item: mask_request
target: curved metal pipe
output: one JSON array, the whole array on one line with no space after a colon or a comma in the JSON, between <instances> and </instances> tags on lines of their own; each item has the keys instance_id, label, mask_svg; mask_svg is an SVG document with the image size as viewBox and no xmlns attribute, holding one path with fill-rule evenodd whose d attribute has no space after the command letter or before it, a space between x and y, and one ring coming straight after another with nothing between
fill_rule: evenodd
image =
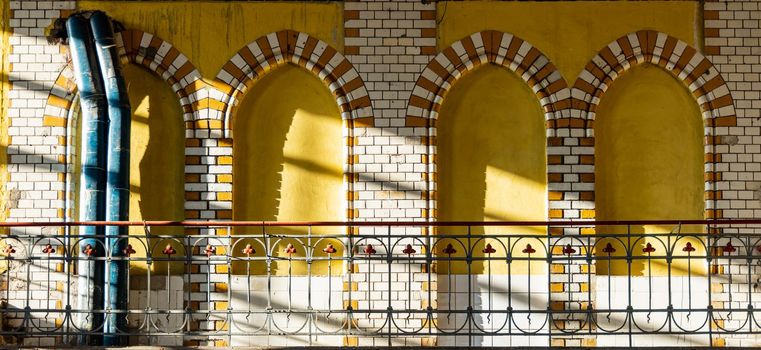
<instances>
[{"instance_id":1,"label":"curved metal pipe","mask_svg":"<svg viewBox=\"0 0 761 350\"><path fill-rule=\"evenodd\" d=\"M130 145L130 133L131 111L125 82L122 73L111 20L104 12L96 11L90 16L90 25L95 41L95 46L108 104L108 115L109 119L107 149L106 220L115 221L128 220L129 213ZM120 330L124 330L128 296L126 288L126 261L121 260L127 241L119 237L128 234L127 227L107 226L105 233L105 242L110 255L118 260L107 260L106 265L105 297L104 304L107 312L104 327L104 345L123 345L124 340L117 336Z\"/></svg>"},{"instance_id":2,"label":"curved metal pipe","mask_svg":"<svg viewBox=\"0 0 761 350\"><path fill-rule=\"evenodd\" d=\"M105 155L107 115L106 110L106 101L103 94L103 84L95 55L93 49L92 34L86 20L80 14L68 18L66 24L76 81L79 92L82 115L82 167L80 191L80 220L101 220L105 218L106 159ZM87 237L79 241L80 260L78 262L78 285L77 308L81 310L103 310L102 282L104 267L88 257L103 256L103 245L99 243L97 236L103 236L103 227L83 226L79 234ZM95 312L78 313L77 326L84 331L90 331L100 328L102 315ZM78 343L82 345L98 345L100 338L90 335L78 336ZM91 249L87 250L88 245Z\"/></svg>"}]
</instances>

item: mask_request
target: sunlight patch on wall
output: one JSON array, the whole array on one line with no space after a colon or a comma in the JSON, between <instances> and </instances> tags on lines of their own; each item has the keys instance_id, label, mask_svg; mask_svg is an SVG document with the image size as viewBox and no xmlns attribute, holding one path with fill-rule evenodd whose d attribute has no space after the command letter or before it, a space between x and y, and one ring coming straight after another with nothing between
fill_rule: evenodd
<instances>
[{"instance_id":1,"label":"sunlight patch on wall","mask_svg":"<svg viewBox=\"0 0 761 350\"><path fill-rule=\"evenodd\" d=\"M544 118L540 105L531 89L514 73L504 68L486 64L460 79L445 97L437 122L438 221L457 221L461 220L488 221L546 220L547 210L546 149ZM473 235L516 234L545 234L542 228L489 227L472 229ZM488 239L475 244L474 256L484 256L481 249L488 243L496 247L509 242L506 238L494 243ZM492 273L507 273L506 262L492 263ZM472 266L474 273L483 273L487 267L483 261L475 261ZM468 233L464 228L440 229L439 234L453 234ZM467 273L467 267L463 261L453 266L453 273ZM526 264L517 262L513 264L513 273L525 272ZM533 239L531 243L543 257L542 240ZM493 257L505 256L505 249L500 247ZM447 271L447 264L439 263L439 273ZM545 272L539 263L532 273ZM460 249L454 256L464 256L464 249Z\"/></svg>"},{"instance_id":2,"label":"sunlight patch on wall","mask_svg":"<svg viewBox=\"0 0 761 350\"><path fill-rule=\"evenodd\" d=\"M668 73L656 66L645 65L632 68L617 79L603 97L598 109L595 122L596 150L597 220L639 220L704 219L704 190L703 167L704 157L702 116L696 101L684 86ZM639 226L628 228L631 233L667 233L680 230L684 233L703 233L703 227L686 227ZM613 263L612 274L627 274L627 268L625 260ZM648 238L652 245L660 248L653 254L664 255L669 242L660 243ZM667 271L663 261L653 266L653 275L664 275ZM633 274L647 273L643 261L634 261ZM679 274L687 269L685 260L674 262L674 272ZM627 233L627 227L611 227L599 232ZM645 241L640 241L633 249L634 254L641 255ZM694 272L705 272L704 262L690 266ZM676 255L681 255L686 241L682 240L674 248ZM598 263L598 273L608 274L607 263ZM617 254L623 254L624 248L618 243ZM701 244L693 240L692 244L698 248ZM705 254L703 249L694 254Z\"/></svg>"},{"instance_id":3,"label":"sunlight patch on wall","mask_svg":"<svg viewBox=\"0 0 761 350\"><path fill-rule=\"evenodd\" d=\"M339 109L329 89L313 74L299 67L287 64L263 76L247 93L236 113L233 122L235 136L234 149L234 175L233 216L235 220L297 221L341 221L345 219L343 184L343 169L345 145ZM284 249L289 242L298 249L292 257L304 257L305 249L303 242L296 239L271 240L271 255L286 257ZM266 232L276 234L307 234L307 229L303 228L270 228ZM288 273L288 261L275 261L272 267L274 274L283 275ZM313 227L311 234L344 233L341 228ZM327 262L320 262L312 265L312 274L327 274ZM294 262L291 269L294 274L306 274L306 263ZM254 274L266 273L266 265L260 261L250 268ZM244 273L246 268L243 263L233 266L235 273ZM261 234L250 230L239 229L236 234ZM334 273L341 272L340 263L334 263ZM257 256L263 256L264 248L257 249Z\"/></svg>"}]
</instances>

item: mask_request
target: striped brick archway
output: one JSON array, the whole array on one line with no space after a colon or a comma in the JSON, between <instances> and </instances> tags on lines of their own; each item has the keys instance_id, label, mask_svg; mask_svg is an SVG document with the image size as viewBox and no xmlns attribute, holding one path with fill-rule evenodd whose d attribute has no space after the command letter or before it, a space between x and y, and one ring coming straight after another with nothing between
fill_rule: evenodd
<instances>
[{"instance_id":1,"label":"striped brick archway","mask_svg":"<svg viewBox=\"0 0 761 350\"><path fill-rule=\"evenodd\" d=\"M231 130L233 113L246 91L264 74L281 65L291 63L309 70L320 78L328 87L334 96L341 112L345 128L373 126L373 115L370 97L363 81L354 67L345 56L323 41L304 33L291 30L283 30L265 35L253 41L239 50L221 69L212 85L211 97L216 99L209 107L210 124L223 127L228 136ZM221 125L217 125L213 120L221 120Z\"/></svg>"},{"instance_id":2,"label":"striped brick archway","mask_svg":"<svg viewBox=\"0 0 761 350\"><path fill-rule=\"evenodd\" d=\"M685 42L661 32L644 30L625 35L607 45L589 62L580 74L571 90L573 106L584 120L585 134L593 147L594 127L597 106L615 79L627 70L637 65L647 63L656 65L669 72L686 86L695 98L702 112L705 132L705 188L706 218L719 218L723 216L721 210L717 208L716 201L722 199L722 194L715 183L722 181L721 168L729 169L729 164L722 161L721 154L716 153L716 144L722 143L722 136L729 136L728 128L737 125L734 104L730 91L719 71L706 57ZM593 158L589 163L594 164Z\"/></svg>"},{"instance_id":3,"label":"striped brick archway","mask_svg":"<svg viewBox=\"0 0 761 350\"><path fill-rule=\"evenodd\" d=\"M427 202L427 211L424 215L427 219L436 220L436 211L435 156L436 152L435 135L436 122L439 110L446 94L461 76L483 64L493 64L504 67L518 74L531 88L536 95L543 109L549 136L555 134L555 122L566 115L571 104L570 91L565 80L552 62L541 52L531 44L511 34L490 30L475 33L456 42L443 50L432 59L424 69L411 92L406 114L405 126L415 128L425 128L425 136L422 141L428 149L424 158L427 187L422 196Z\"/></svg>"},{"instance_id":4,"label":"striped brick archway","mask_svg":"<svg viewBox=\"0 0 761 350\"><path fill-rule=\"evenodd\" d=\"M582 115L587 121L587 127L592 129L596 109L603 95L618 76L632 67L644 63L652 63L668 71L685 84L699 104L707 127L716 126L735 126L735 111L731 94L722 76L707 58L685 42L661 32L644 30L625 35L607 45L588 63L577 79L572 89L574 107L582 111Z\"/></svg>"},{"instance_id":5,"label":"striped brick archway","mask_svg":"<svg viewBox=\"0 0 761 350\"><path fill-rule=\"evenodd\" d=\"M200 74L187 57L168 42L149 33L137 30L127 30L116 34L119 56L123 64L130 63L139 65L149 70L167 82L175 93L183 110L183 116L187 128L194 119L194 102L198 100L193 92L203 87ZM77 93L77 89L72 68L68 64L62 71L52 87L48 97L45 113L45 125L65 126L68 112Z\"/></svg>"},{"instance_id":6,"label":"striped brick archway","mask_svg":"<svg viewBox=\"0 0 761 350\"><path fill-rule=\"evenodd\" d=\"M570 96L567 84L553 63L542 53L529 43L511 34L490 30L475 33L456 42L443 50L430 61L421 74L412 90L406 113L406 126L413 127L427 125L427 120L435 120L444 97L455 81L465 73L474 69L482 64L491 63L507 68L516 73L532 88L544 110L546 120L552 120L560 117L560 113L570 105Z\"/></svg>"},{"instance_id":7,"label":"striped brick archway","mask_svg":"<svg viewBox=\"0 0 761 350\"><path fill-rule=\"evenodd\" d=\"M123 64L132 63L143 67L160 77L172 88L182 108L186 130L192 128L197 110L194 103L196 94L195 90L205 89L199 73L185 55L168 42L149 33L137 30L127 30L116 34L119 56ZM68 176L73 172L69 167L73 160L77 145L75 145L76 121L71 118L77 95L77 87L75 81L73 69L68 65L63 68L48 95L43 120L43 126L65 129L60 133L67 136L59 138L58 145L62 151L57 161L65 165L63 176ZM72 200L66 196L67 188L62 188L57 197L62 200ZM67 217L70 213L62 213L58 216Z\"/></svg>"},{"instance_id":8,"label":"striped brick archway","mask_svg":"<svg viewBox=\"0 0 761 350\"><path fill-rule=\"evenodd\" d=\"M232 154L232 119L236 108L247 91L261 77L277 67L287 64L294 64L311 72L324 82L333 95L341 113L342 127L344 131L345 151L344 192L347 193L346 217L349 221L356 216L353 203L355 196L353 190L354 184L357 180L354 170L355 159L353 155L354 129L374 126L373 112L369 94L362 79L354 67L345 56L323 41L304 33L292 30L284 30L267 34L253 41L239 50L221 69L210 87L210 101L207 120L196 120L197 126L212 129L221 129L223 137L217 142L227 141L225 153ZM231 217L230 209L223 218ZM233 177L231 168L228 176Z\"/></svg>"}]
</instances>

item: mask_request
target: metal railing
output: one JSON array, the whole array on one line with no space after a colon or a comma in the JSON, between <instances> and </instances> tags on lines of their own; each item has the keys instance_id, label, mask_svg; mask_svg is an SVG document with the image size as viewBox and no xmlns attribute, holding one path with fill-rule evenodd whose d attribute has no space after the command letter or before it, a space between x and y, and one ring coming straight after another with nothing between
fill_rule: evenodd
<instances>
[{"instance_id":1,"label":"metal railing","mask_svg":"<svg viewBox=\"0 0 761 350\"><path fill-rule=\"evenodd\" d=\"M342 343L362 346L362 339L372 339L372 344L473 345L550 345L559 340L574 340L621 346L648 345L658 339L678 345L713 345L732 338L761 339L761 296L757 295L761 274L761 220L690 220L684 221L576 222L383 222L361 223L311 222L102 222L80 223L2 223L9 232L0 239L2 292L0 335L22 341L46 337L71 344L103 336L103 318L114 314L126 321L116 335L135 345L187 344L193 341L222 340L228 345L267 345L280 338L287 344L316 345ZM128 261L128 277L121 287L129 290L129 307L124 310L78 308L78 295L103 295L92 276L76 276L76 264L86 262L105 263L111 261ZM108 250L103 236L79 236L77 226L130 226L134 232L120 238L129 244L119 255ZM174 227L172 234L154 234L158 227ZM93 323L89 330L79 327L82 316Z\"/></svg>"}]
</instances>

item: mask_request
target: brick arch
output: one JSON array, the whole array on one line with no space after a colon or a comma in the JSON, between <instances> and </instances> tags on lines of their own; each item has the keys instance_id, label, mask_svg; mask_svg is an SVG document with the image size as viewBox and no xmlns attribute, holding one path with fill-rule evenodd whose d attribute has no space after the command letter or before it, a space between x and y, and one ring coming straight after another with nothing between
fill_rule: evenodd
<instances>
[{"instance_id":1,"label":"brick arch","mask_svg":"<svg viewBox=\"0 0 761 350\"><path fill-rule=\"evenodd\" d=\"M411 92L406 115L406 125L411 127L428 125L428 120L437 119L439 109L445 95L457 79L465 73L474 69L482 64L491 63L504 67L518 74L532 89L537 96L544 111L547 125L551 127L553 119L558 119L570 105L570 94L567 84L553 63L542 53L529 43L511 34L490 30L475 33L456 42L442 51L431 60L422 72Z\"/></svg>"},{"instance_id":2,"label":"brick arch","mask_svg":"<svg viewBox=\"0 0 761 350\"><path fill-rule=\"evenodd\" d=\"M291 30L283 30L265 35L253 41L239 50L222 68L214 81L211 94L217 101L209 106L209 119L221 119L224 130L229 133L231 129L231 118L234 108L240 103L240 99L259 77L276 67L290 63L303 67L318 76L327 86L334 96L341 112L342 118L348 125L355 126L373 126L373 116L370 97L363 81L354 67L345 56L323 41L304 33Z\"/></svg>"},{"instance_id":3,"label":"brick arch","mask_svg":"<svg viewBox=\"0 0 761 350\"><path fill-rule=\"evenodd\" d=\"M423 70L412 91L408 104L405 123L407 127L425 127L424 136L421 141L426 148L424 159L425 169L423 173L426 186L421 197L427 202L423 216L434 220L437 216L436 159L435 121L446 93L461 76L483 64L493 64L504 67L518 74L531 88L536 95L544 112L548 136L555 134L556 123L569 114L570 100L570 91L565 80L555 66L545 55L529 43L511 34L490 30L475 33L456 42L436 55ZM553 145L548 138L548 165L554 156L549 152ZM554 181L552 177L548 177L548 186ZM550 195L549 200L554 200ZM552 209L548 215L552 215Z\"/></svg>"},{"instance_id":4,"label":"brick arch","mask_svg":"<svg viewBox=\"0 0 761 350\"><path fill-rule=\"evenodd\" d=\"M582 116L587 122L587 128L592 130L597 107L601 99L614 80L621 74L632 67L644 63L650 63L659 66L672 74L686 86L696 99L701 109L706 127L719 126L736 126L734 103L728 87L718 70L706 57L683 41L664 33L651 30L643 30L623 36L604 47L586 66L577 79L572 89L573 104L575 109L580 110Z\"/></svg>"},{"instance_id":5,"label":"brick arch","mask_svg":"<svg viewBox=\"0 0 761 350\"><path fill-rule=\"evenodd\" d=\"M136 30L126 30L115 35L118 52L122 64L132 63L143 67L162 78L174 91L183 110L183 116L186 130L192 128L194 119L199 110L194 102L199 99L195 97L207 89L205 84L200 78L200 74L186 56L168 42L151 34ZM59 157L59 162L65 165L64 173L71 174L73 169L68 168L73 159L75 148L73 135L77 132L74 121L70 117L78 93L73 70L70 65L65 65L49 92L43 118L43 126L62 128L65 136L59 138L58 145L63 150ZM59 198L68 198L66 193L69 189L65 188L59 191Z\"/></svg>"},{"instance_id":6,"label":"brick arch","mask_svg":"<svg viewBox=\"0 0 761 350\"><path fill-rule=\"evenodd\" d=\"M722 168L730 169L728 162L722 160L721 154L717 152L715 145L721 142L722 136L728 136L728 127L737 126L734 103L730 90L720 73L708 58L683 41L664 33L651 30L642 30L625 35L612 42L599 51L580 74L571 90L574 114L579 114L583 120L584 133L587 137L589 148L593 149L594 141L594 122L598 105L605 93L617 77L629 69L640 64L651 64L656 65L667 71L684 84L693 95L701 110L704 124L705 181L706 218L722 218L723 213L716 203L723 199L722 191L715 186L717 181L722 181ZM595 161L594 156L587 156L591 158L588 163L594 167ZM594 168L588 174L593 178ZM592 149L588 154L594 154Z\"/></svg>"},{"instance_id":7,"label":"brick arch","mask_svg":"<svg viewBox=\"0 0 761 350\"><path fill-rule=\"evenodd\" d=\"M163 79L174 91L183 110L183 117L187 128L192 127L192 121L197 113L199 97L206 94L199 93L205 90L205 86L198 71L185 55L168 42L149 33L137 30L126 30L115 35L119 54L122 64L130 63L139 65L147 69ZM60 73L49 93L44 117L47 124L65 126L67 114L77 93L77 88L74 79L74 72L69 64Z\"/></svg>"}]
</instances>

